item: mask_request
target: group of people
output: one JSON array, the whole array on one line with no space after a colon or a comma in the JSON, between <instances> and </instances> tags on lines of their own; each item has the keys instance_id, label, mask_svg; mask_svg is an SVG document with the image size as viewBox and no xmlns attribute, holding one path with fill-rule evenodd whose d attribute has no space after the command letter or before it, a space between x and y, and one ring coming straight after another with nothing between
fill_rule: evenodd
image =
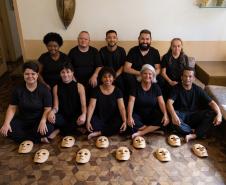
<instances>
[{"instance_id":1,"label":"group of people","mask_svg":"<svg viewBox=\"0 0 226 185\"><path fill-rule=\"evenodd\" d=\"M189 57L183 52L182 39L174 38L167 53L161 59L158 50L151 46L151 32L145 29L140 32L138 39L138 45L130 49L127 55L124 49L117 45L118 39L116 31L110 30L106 32L106 39L107 45L99 50L89 45L90 37L87 31L80 32L78 36L78 45L71 49L68 55L60 51L63 41L60 35L52 32L45 35L43 41L48 51L40 56L37 63L29 62L24 63L23 68L24 84L16 88L13 92L11 101L7 110L5 120L0 130L1 135L9 137L18 142L29 140L36 142L48 142L56 136L59 132L63 135L76 135L85 125L88 132L88 139L102 135L108 136L119 133L131 134L132 138L162 129L170 125L177 131L184 136L187 142L192 139L204 137L211 128L220 124L223 119L218 105L199 87L193 83L195 76L195 70L189 64Z\"/></svg>"}]
</instances>

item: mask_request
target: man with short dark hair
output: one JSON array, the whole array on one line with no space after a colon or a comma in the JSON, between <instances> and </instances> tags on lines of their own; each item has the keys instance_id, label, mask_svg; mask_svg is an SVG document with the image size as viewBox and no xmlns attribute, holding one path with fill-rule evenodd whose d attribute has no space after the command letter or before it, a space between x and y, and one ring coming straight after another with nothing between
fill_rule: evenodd
<instances>
[{"instance_id":1,"label":"man with short dark hair","mask_svg":"<svg viewBox=\"0 0 226 185\"><path fill-rule=\"evenodd\" d=\"M133 88L136 82L136 78L139 79L140 77L140 71L143 65L145 64L149 64L155 68L157 76L160 72L160 55L158 50L153 47L150 46L152 40L150 31L146 29L140 31L140 34L138 38L138 43L139 45L134 47L129 50L126 61L124 67L124 72L130 74L128 75L127 76L127 80L129 84L130 88Z\"/></svg>"},{"instance_id":2,"label":"man with short dark hair","mask_svg":"<svg viewBox=\"0 0 226 185\"><path fill-rule=\"evenodd\" d=\"M125 49L117 45L118 40L117 33L115 30L108 30L106 33L106 37L105 39L107 43L107 46L102 47L99 52L104 67L105 66L113 68L116 73L116 77L115 82L117 87L118 86L120 88L123 93L125 93L124 84L123 72L123 68L126 58L126 54Z\"/></svg>"},{"instance_id":3,"label":"man with short dark hair","mask_svg":"<svg viewBox=\"0 0 226 185\"><path fill-rule=\"evenodd\" d=\"M193 84L194 78L194 69L188 67L184 69L181 77L182 83L173 88L171 93L167 102L167 107L172 119L173 124L179 133L185 135L186 142L192 139L201 138L206 135L209 129L220 124L222 120L222 115L218 106L205 92L205 91L198 86ZM212 110L208 109L211 108Z\"/></svg>"}]
</instances>

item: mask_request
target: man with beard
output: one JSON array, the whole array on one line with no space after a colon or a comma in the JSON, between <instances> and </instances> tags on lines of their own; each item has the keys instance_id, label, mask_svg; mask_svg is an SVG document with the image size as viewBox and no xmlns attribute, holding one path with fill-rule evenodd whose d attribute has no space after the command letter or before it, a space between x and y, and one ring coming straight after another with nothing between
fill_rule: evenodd
<instances>
[{"instance_id":1,"label":"man with beard","mask_svg":"<svg viewBox=\"0 0 226 185\"><path fill-rule=\"evenodd\" d=\"M145 29L140 31L140 34L138 38L139 44L139 45L132 48L130 50L127 56L127 58L124 67L124 71L130 75L126 77L130 87L128 88L134 88L134 86L136 82L135 77L139 80L140 78L140 71L143 65L145 64L149 64L155 68L157 76L160 72L160 55L157 49L154 48L150 46L151 42L151 33L149 30Z\"/></svg>"},{"instance_id":2,"label":"man with beard","mask_svg":"<svg viewBox=\"0 0 226 185\"><path fill-rule=\"evenodd\" d=\"M89 46L90 41L90 37L88 32L86 31L82 31L79 33L78 40L78 46L75 47L71 49L68 55L74 68L75 72L75 76L76 80L84 85L86 89L86 90L91 88L89 87L93 87L97 86L97 80L98 74L100 70L102 67L102 63L97 49L91 46ZM89 96L89 91L88 94Z\"/></svg>"},{"instance_id":3,"label":"man with beard","mask_svg":"<svg viewBox=\"0 0 226 185\"><path fill-rule=\"evenodd\" d=\"M172 89L171 93L167 102L167 107L172 119L172 122L178 132L185 135L185 141L187 142L192 139L201 138L206 135L207 131L215 126L219 125L222 120L222 115L218 106L199 86L193 84L194 78L194 69L188 67L183 70L181 78L182 82L177 85Z\"/></svg>"},{"instance_id":4,"label":"man with beard","mask_svg":"<svg viewBox=\"0 0 226 185\"><path fill-rule=\"evenodd\" d=\"M125 49L117 45L118 40L117 33L115 30L108 30L106 33L106 37L105 39L107 43L107 46L102 47L99 52L103 65L104 66L113 68L116 73L115 85L120 88L124 95L125 93L125 89L123 73L123 68L126 58L126 54Z\"/></svg>"}]
</instances>

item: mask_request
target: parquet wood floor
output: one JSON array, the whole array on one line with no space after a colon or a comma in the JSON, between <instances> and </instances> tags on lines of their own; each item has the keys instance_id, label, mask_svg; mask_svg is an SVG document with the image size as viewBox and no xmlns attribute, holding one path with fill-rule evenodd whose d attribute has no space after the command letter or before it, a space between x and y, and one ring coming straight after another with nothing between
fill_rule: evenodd
<instances>
[{"instance_id":1,"label":"parquet wood floor","mask_svg":"<svg viewBox=\"0 0 226 185\"><path fill-rule=\"evenodd\" d=\"M222 185L226 183L226 146L223 141L213 138L202 140L193 141L187 144L185 142L181 147L173 148L166 143L166 136L154 134L145 136L147 144L146 149L139 150L132 147L130 138L123 136L114 136L109 138L110 142L110 147L106 149L96 149L94 140L87 141L87 136L76 137L76 142L74 147L70 148L60 148L61 136L57 136L50 144L36 144L30 154L17 154L18 144L6 138L0 137L0 185L82 185L173 185ZM10 80L6 80L4 84L0 83L0 103L1 101L0 123L2 123L4 115L9 99L11 89L14 85ZM90 149L92 157L89 163L81 165L75 163L75 155L78 150L84 147ZM115 151L118 146L127 146L132 152L130 160L123 162L118 162L115 158ZM171 153L172 161L165 163L160 162L155 158L154 151L159 147L166 147ZM47 148L50 152L50 156L47 162L43 164L37 164L33 163L33 158L36 151L41 148ZM196 157L191 150L193 143L200 143L207 147L209 157L204 159Z\"/></svg>"}]
</instances>

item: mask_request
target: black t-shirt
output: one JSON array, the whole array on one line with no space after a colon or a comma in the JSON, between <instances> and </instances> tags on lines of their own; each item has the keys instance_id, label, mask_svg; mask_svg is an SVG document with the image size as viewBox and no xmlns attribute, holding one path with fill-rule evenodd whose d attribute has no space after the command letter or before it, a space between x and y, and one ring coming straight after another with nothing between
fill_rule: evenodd
<instances>
[{"instance_id":1,"label":"black t-shirt","mask_svg":"<svg viewBox=\"0 0 226 185\"><path fill-rule=\"evenodd\" d=\"M189 90L185 90L182 85L183 84L179 84L174 88L173 88L170 94L169 99L175 100L174 101L174 105L173 103L175 110L176 110L184 112L192 112L204 109L206 109L208 105L212 100L206 93L204 90L203 90L198 86L194 84L192 84L192 88Z\"/></svg>"},{"instance_id":2,"label":"black t-shirt","mask_svg":"<svg viewBox=\"0 0 226 185\"><path fill-rule=\"evenodd\" d=\"M60 56L58 60L57 61L53 60L49 52L46 52L39 57L39 61L43 66L42 74L44 81L52 87L57 84L60 80L60 70L62 66L65 62L70 62L70 61L69 57L65 54L61 52L60 51Z\"/></svg>"},{"instance_id":3,"label":"black t-shirt","mask_svg":"<svg viewBox=\"0 0 226 185\"><path fill-rule=\"evenodd\" d=\"M52 99L50 91L49 91L45 85L38 83L37 88L32 92L27 89L25 84L16 88L13 92L12 97L10 104L18 106L18 115L20 119L28 121L40 119L42 117L44 110L45 107L51 107L52 105Z\"/></svg>"},{"instance_id":4,"label":"black t-shirt","mask_svg":"<svg viewBox=\"0 0 226 185\"><path fill-rule=\"evenodd\" d=\"M154 83L152 84L150 89L147 91L143 90L141 83L137 83L137 84L136 88L132 90L131 96L135 96L134 112L141 116L147 117L147 116L152 114L156 111L159 111L159 107L157 99L157 97L162 96L161 90L158 84Z\"/></svg>"},{"instance_id":5,"label":"black t-shirt","mask_svg":"<svg viewBox=\"0 0 226 185\"><path fill-rule=\"evenodd\" d=\"M111 94L107 95L103 94L99 86L94 89L93 90L91 97L92 98L96 99L96 105L94 114L98 116L101 120L106 121L107 121L119 115L119 111L118 107L117 100L123 97L122 93L118 87L115 87L113 92Z\"/></svg>"},{"instance_id":6,"label":"black t-shirt","mask_svg":"<svg viewBox=\"0 0 226 185\"><path fill-rule=\"evenodd\" d=\"M188 57L185 55L181 56L176 59L169 53L168 53L164 55L162 59L161 66L162 68L166 68L166 73L169 78L174 81L180 82L181 80L181 75L183 71L183 70L188 64L187 65Z\"/></svg>"},{"instance_id":7,"label":"black t-shirt","mask_svg":"<svg viewBox=\"0 0 226 185\"><path fill-rule=\"evenodd\" d=\"M81 104L80 97L78 91L78 86L77 82L73 81L67 84L62 82L61 81L58 85L57 92L59 103L59 113L60 113L66 118L64 119L71 120L71 119L73 120L78 116L81 114Z\"/></svg>"},{"instance_id":8,"label":"black t-shirt","mask_svg":"<svg viewBox=\"0 0 226 185\"><path fill-rule=\"evenodd\" d=\"M100 56L104 67L105 66L110 67L114 69L115 71L116 72L120 67L124 65L126 58L126 53L124 49L125 48L123 48L119 46L116 47L118 48L114 51L112 51L112 52L107 49L107 46L103 47L99 50Z\"/></svg>"},{"instance_id":9,"label":"black t-shirt","mask_svg":"<svg viewBox=\"0 0 226 185\"><path fill-rule=\"evenodd\" d=\"M86 52L81 52L78 47L77 45L76 47L72 48L69 53L68 55L74 68L75 72L75 76L78 82L79 82L86 86L87 85L90 78L93 74L96 68L98 67L102 67L102 63L97 49L93 47L89 46L89 50Z\"/></svg>"},{"instance_id":10,"label":"black t-shirt","mask_svg":"<svg viewBox=\"0 0 226 185\"><path fill-rule=\"evenodd\" d=\"M149 52L145 55L143 56L140 51L139 46L134 46L136 47L131 48L127 56L127 62L132 63L132 68L136 70L140 71L141 69L144 64L149 64L153 66L155 69L155 64L160 64L160 55L157 49L154 48L150 46Z\"/></svg>"}]
</instances>

